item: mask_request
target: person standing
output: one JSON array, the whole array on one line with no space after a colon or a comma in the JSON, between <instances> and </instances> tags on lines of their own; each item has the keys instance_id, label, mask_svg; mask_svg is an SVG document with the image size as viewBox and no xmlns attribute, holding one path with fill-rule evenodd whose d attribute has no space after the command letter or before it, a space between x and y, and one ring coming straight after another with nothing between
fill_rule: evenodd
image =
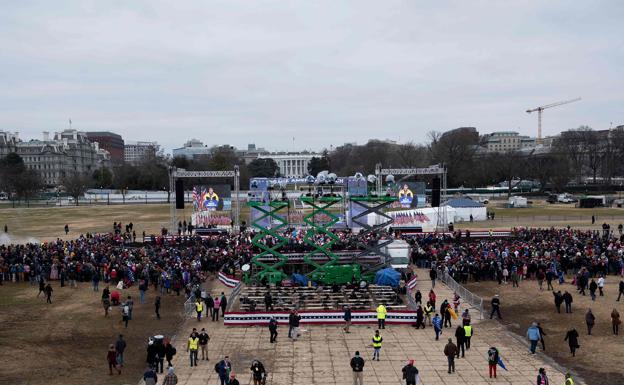
<instances>
[{"instance_id":1,"label":"person standing","mask_svg":"<svg viewBox=\"0 0 624 385\"><path fill-rule=\"evenodd\" d=\"M600 276L598 279L597 283L599 292L599 296L604 296L604 291L605 280L604 276Z\"/></svg>"},{"instance_id":2,"label":"person standing","mask_svg":"<svg viewBox=\"0 0 624 385\"><path fill-rule=\"evenodd\" d=\"M209 361L208 354L207 345L210 339L209 335L208 334L205 330L205 328L202 328L200 333L198 337L199 339L199 345L201 349L202 360L206 360Z\"/></svg>"},{"instance_id":3,"label":"person standing","mask_svg":"<svg viewBox=\"0 0 624 385\"><path fill-rule=\"evenodd\" d=\"M377 361L381 360L380 359L380 350L382 346L382 343L383 339L380 334L378 329L376 330L374 335L372 339L373 344L372 345L374 350L373 352L373 356L372 360L374 361L376 357Z\"/></svg>"},{"instance_id":4,"label":"person standing","mask_svg":"<svg viewBox=\"0 0 624 385\"><path fill-rule=\"evenodd\" d=\"M299 335L299 329L301 317L295 309L293 317L293 319L292 340L295 341L298 339Z\"/></svg>"},{"instance_id":5,"label":"person standing","mask_svg":"<svg viewBox=\"0 0 624 385\"><path fill-rule=\"evenodd\" d=\"M39 296L39 295L43 293L45 297L46 293L46 288L45 281L42 275L39 278L39 291L37 295L37 299Z\"/></svg>"},{"instance_id":6,"label":"person standing","mask_svg":"<svg viewBox=\"0 0 624 385\"><path fill-rule=\"evenodd\" d=\"M252 363L250 370L251 370L254 385L262 385L263 379L265 377L266 373L265 369L263 365L260 361L256 360L255 359Z\"/></svg>"},{"instance_id":7,"label":"person standing","mask_svg":"<svg viewBox=\"0 0 624 385\"><path fill-rule=\"evenodd\" d=\"M116 360L117 354L114 345L110 344L109 349L107 353L107 359L109 370L109 375L113 375L113 368L118 371L119 376L121 373L121 369Z\"/></svg>"},{"instance_id":8,"label":"person standing","mask_svg":"<svg viewBox=\"0 0 624 385\"><path fill-rule=\"evenodd\" d=\"M126 304L128 307L128 314L129 320L132 320L133 306L133 300L131 296L127 296Z\"/></svg>"},{"instance_id":9,"label":"person standing","mask_svg":"<svg viewBox=\"0 0 624 385\"><path fill-rule=\"evenodd\" d=\"M210 316L210 318L214 320L213 311L214 313L214 300L210 294L208 294L204 302L207 309L206 312L207 313L206 315L207 319L209 314Z\"/></svg>"},{"instance_id":10,"label":"person standing","mask_svg":"<svg viewBox=\"0 0 624 385\"><path fill-rule=\"evenodd\" d=\"M277 320L273 317L271 317L268 326L270 334L270 343L275 343L278 334L277 330L278 326L278 324Z\"/></svg>"},{"instance_id":11,"label":"person standing","mask_svg":"<svg viewBox=\"0 0 624 385\"><path fill-rule=\"evenodd\" d=\"M385 329L385 320L387 312L386 308L383 304L379 304L379 305L376 310L377 312L378 328L381 329Z\"/></svg>"},{"instance_id":12,"label":"person standing","mask_svg":"<svg viewBox=\"0 0 624 385\"><path fill-rule=\"evenodd\" d=\"M126 304L122 305L122 323L124 323L126 328L128 327L130 309L129 311L129 306L126 302Z\"/></svg>"},{"instance_id":13,"label":"person standing","mask_svg":"<svg viewBox=\"0 0 624 385\"><path fill-rule=\"evenodd\" d=\"M100 272L98 268L96 268L92 275L92 281L93 291L97 292L99 290Z\"/></svg>"},{"instance_id":14,"label":"person standing","mask_svg":"<svg viewBox=\"0 0 624 385\"><path fill-rule=\"evenodd\" d=\"M429 275L431 280L432 290L433 288L434 290L437 277L437 272L435 268L433 266L430 270Z\"/></svg>"},{"instance_id":15,"label":"person standing","mask_svg":"<svg viewBox=\"0 0 624 385\"><path fill-rule=\"evenodd\" d=\"M593 327L595 323L595 317L590 308L588 310L585 316L585 319L587 327L588 335L591 335L591 332Z\"/></svg>"},{"instance_id":16,"label":"person standing","mask_svg":"<svg viewBox=\"0 0 624 385\"><path fill-rule=\"evenodd\" d=\"M141 279L139 284L140 304L144 304L145 302L145 294L148 289L148 284L146 280L142 279Z\"/></svg>"},{"instance_id":17,"label":"person standing","mask_svg":"<svg viewBox=\"0 0 624 385\"><path fill-rule=\"evenodd\" d=\"M498 319L502 319L500 311L500 301L499 296L497 293L491 301L491 303L492 311L491 309L490 319L492 319L495 312L497 315Z\"/></svg>"},{"instance_id":18,"label":"person standing","mask_svg":"<svg viewBox=\"0 0 624 385\"><path fill-rule=\"evenodd\" d=\"M343 318L345 321L345 326L343 329L345 333L350 333L349 329L351 325L352 315L351 316L351 311L349 305L346 305L345 308Z\"/></svg>"},{"instance_id":19,"label":"person standing","mask_svg":"<svg viewBox=\"0 0 624 385\"><path fill-rule=\"evenodd\" d=\"M220 301L219 297L215 296L214 301L213 299L213 304L212 321L219 321L219 314L221 301Z\"/></svg>"},{"instance_id":20,"label":"person standing","mask_svg":"<svg viewBox=\"0 0 624 385\"><path fill-rule=\"evenodd\" d=\"M65 224L64 229L66 235L67 235L69 231L69 227L68 224Z\"/></svg>"},{"instance_id":21,"label":"person standing","mask_svg":"<svg viewBox=\"0 0 624 385\"><path fill-rule=\"evenodd\" d=\"M575 356L576 348L577 350L580 346L578 343L578 339L579 335L575 328L572 329L567 331L564 341L568 341L568 344L573 357Z\"/></svg>"},{"instance_id":22,"label":"person standing","mask_svg":"<svg viewBox=\"0 0 624 385\"><path fill-rule=\"evenodd\" d=\"M499 353L497 348L495 347L490 347L490 348L487 353L488 355L489 377L492 378L496 378L497 376L497 367L499 359Z\"/></svg>"},{"instance_id":23,"label":"person standing","mask_svg":"<svg viewBox=\"0 0 624 385\"><path fill-rule=\"evenodd\" d=\"M167 374L164 378L163 383L162 385L177 385L178 381L177 375L174 373L174 369L171 365L168 368Z\"/></svg>"},{"instance_id":24,"label":"person standing","mask_svg":"<svg viewBox=\"0 0 624 385\"><path fill-rule=\"evenodd\" d=\"M273 299L271 294L270 291L267 291L264 296L264 300L265 308L266 311L274 311L273 303Z\"/></svg>"},{"instance_id":25,"label":"person standing","mask_svg":"<svg viewBox=\"0 0 624 385\"><path fill-rule=\"evenodd\" d=\"M449 338L447 344L444 349L444 353L447 358L448 364L448 373L455 372L455 356L459 354L459 352L458 347L454 344L453 343L452 338Z\"/></svg>"},{"instance_id":26,"label":"person standing","mask_svg":"<svg viewBox=\"0 0 624 385\"><path fill-rule=\"evenodd\" d=\"M428 301L425 306L424 309L425 324L429 323L427 324L430 326L432 326L432 321L431 316L434 310L434 307L432 306L430 301Z\"/></svg>"},{"instance_id":27,"label":"person standing","mask_svg":"<svg viewBox=\"0 0 624 385\"><path fill-rule=\"evenodd\" d=\"M220 302L221 316L224 317L226 308L227 308L228 302L224 292L222 292L221 295Z\"/></svg>"},{"instance_id":28,"label":"person standing","mask_svg":"<svg viewBox=\"0 0 624 385\"><path fill-rule=\"evenodd\" d=\"M218 373L221 385L229 385L228 382L232 368L229 358L229 356L225 356L223 360L216 364L215 369Z\"/></svg>"},{"instance_id":29,"label":"person standing","mask_svg":"<svg viewBox=\"0 0 624 385\"><path fill-rule=\"evenodd\" d=\"M172 361L177 352L176 348L171 344L171 341L167 340L165 346L165 357L168 363L168 367L172 367Z\"/></svg>"},{"instance_id":30,"label":"person standing","mask_svg":"<svg viewBox=\"0 0 624 385\"><path fill-rule=\"evenodd\" d=\"M421 305L418 305L416 312L416 322L414 326L418 329L422 327L423 329L425 328L424 317L424 312Z\"/></svg>"},{"instance_id":31,"label":"person standing","mask_svg":"<svg viewBox=\"0 0 624 385\"><path fill-rule=\"evenodd\" d=\"M545 351L545 342L544 337L546 334L541 326L541 323L537 322L537 327L539 331L540 337L540 341L542 348L543 351Z\"/></svg>"},{"instance_id":32,"label":"person standing","mask_svg":"<svg viewBox=\"0 0 624 385\"><path fill-rule=\"evenodd\" d=\"M353 385L363 385L363 370L365 363L364 359L360 357L360 352L356 351L354 356L351 360L350 363L353 373Z\"/></svg>"},{"instance_id":33,"label":"person standing","mask_svg":"<svg viewBox=\"0 0 624 385\"><path fill-rule=\"evenodd\" d=\"M613 308L611 315L613 334L618 336L619 332L619 325L621 322L619 312L615 309L617 308Z\"/></svg>"},{"instance_id":34,"label":"person standing","mask_svg":"<svg viewBox=\"0 0 624 385\"><path fill-rule=\"evenodd\" d=\"M540 335L538 327L536 322L533 322L531 326L528 329L526 334L527 338L530 342L530 352L531 354L535 354L537 345L540 339Z\"/></svg>"},{"instance_id":35,"label":"person standing","mask_svg":"<svg viewBox=\"0 0 624 385\"><path fill-rule=\"evenodd\" d=\"M549 385L549 381L547 375L546 376L546 371L544 368L540 368L537 377L537 385Z\"/></svg>"},{"instance_id":36,"label":"person standing","mask_svg":"<svg viewBox=\"0 0 624 385\"><path fill-rule=\"evenodd\" d=\"M191 335L188 340L187 346L187 350L190 354L190 367L197 366L198 357L199 339L199 338L196 331L194 331Z\"/></svg>"},{"instance_id":37,"label":"person standing","mask_svg":"<svg viewBox=\"0 0 624 385\"><path fill-rule=\"evenodd\" d=\"M420 290L417 290L415 294L415 302L420 305L421 303L422 305L422 292L421 294Z\"/></svg>"},{"instance_id":38,"label":"person standing","mask_svg":"<svg viewBox=\"0 0 624 385\"><path fill-rule=\"evenodd\" d=\"M624 294L624 280L621 280L619 283L619 291L617 300L618 302L620 301L620 297Z\"/></svg>"},{"instance_id":39,"label":"person standing","mask_svg":"<svg viewBox=\"0 0 624 385\"><path fill-rule=\"evenodd\" d=\"M115 344L115 350L117 354L116 357L117 364L122 367L124 363L124 353L127 345L125 340L123 339L123 335L120 334Z\"/></svg>"},{"instance_id":40,"label":"person standing","mask_svg":"<svg viewBox=\"0 0 624 385\"><path fill-rule=\"evenodd\" d=\"M439 340L439 336L442 332L442 321L439 315L439 314L436 313L432 321L436 338L435 337L436 341Z\"/></svg>"},{"instance_id":41,"label":"person standing","mask_svg":"<svg viewBox=\"0 0 624 385\"><path fill-rule=\"evenodd\" d=\"M414 360L409 360L407 364L407 365L402 368L403 379L405 379L406 383L406 385L416 385L418 381L418 376L419 372L418 370L414 365Z\"/></svg>"},{"instance_id":42,"label":"person standing","mask_svg":"<svg viewBox=\"0 0 624 385\"><path fill-rule=\"evenodd\" d=\"M560 291L554 292L553 290L554 302L558 313L560 313L560 307L564 300L563 296Z\"/></svg>"},{"instance_id":43,"label":"person standing","mask_svg":"<svg viewBox=\"0 0 624 385\"><path fill-rule=\"evenodd\" d=\"M472 325L471 325L469 321L463 328L464 328L464 333L465 337L464 342L465 340L465 346L466 350L469 350L470 349L470 345L471 337L473 336L474 332Z\"/></svg>"},{"instance_id":44,"label":"person standing","mask_svg":"<svg viewBox=\"0 0 624 385\"><path fill-rule=\"evenodd\" d=\"M573 298L571 294L567 291L565 291L563 295L563 299L565 304L565 312L568 313L572 313L572 308Z\"/></svg>"},{"instance_id":45,"label":"person standing","mask_svg":"<svg viewBox=\"0 0 624 385\"><path fill-rule=\"evenodd\" d=\"M457 343L457 351L456 355L458 359L461 350L462 359L465 355L465 332L464 327L458 325L455 334L456 339Z\"/></svg>"},{"instance_id":46,"label":"person standing","mask_svg":"<svg viewBox=\"0 0 624 385\"><path fill-rule=\"evenodd\" d=\"M162 374L164 371L164 361L166 357L166 347L163 340L159 341L157 341L156 346L156 352L155 363L154 368L156 372Z\"/></svg>"},{"instance_id":47,"label":"person standing","mask_svg":"<svg viewBox=\"0 0 624 385\"><path fill-rule=\"evenodd\" d=\"M50 304L52 303L51 298L53 290L49 282L48 283L45 288L46 300L47 303Z\"/></svg>"},{"instance_id":48,"label":"person standing","mask_svg":"<svg viewBox=\"0 0 624 385\"><path fill-rule=\"evenodd\" d=\"M162 318L160 316L161 298L160 296L156 296L154 306L155 304L155 312L157 319L158 319Z\"/></svg>"},{"instance_id":49,"label":"person standing","mask_svg":"<svg viewBox=\"0 0 624 385\"><path fill-rule=\"evenodd\" d=\"M200 298L199 298L196 300L195 307L197 317L197 321L199 322L201 321L201 317L204 309L203 308L203 304ZM214 322L214 318L213 316L213 320Z\"/></svg>"},{"instance_id":50,"label":"person standing","mask_svg":"<svg viewBox=\"0 0 624 385\"><path fill-rule=\"evenodd\" d=\"M434 310L435 310L436 305L436 301L437 297L432 288L429 293L429 301Z\"/></svg>"},{"instance_id":51,"label":"person standing","mask_svg":"<svg viewBox=\"0 0 624 385\"><path fill-rule=\"evenodd\" d=\"M596 297L596 292L598 288L598 286L595 280L593 279L592 279L589 285L590 294L592 301L595 301Z\"/></svg>"}]
</instances>

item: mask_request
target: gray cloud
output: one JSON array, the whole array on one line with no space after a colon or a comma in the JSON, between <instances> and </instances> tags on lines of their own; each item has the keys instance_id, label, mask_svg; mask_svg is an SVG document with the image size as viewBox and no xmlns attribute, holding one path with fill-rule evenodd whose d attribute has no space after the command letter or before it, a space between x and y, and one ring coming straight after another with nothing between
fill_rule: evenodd
<instances>
[{"instance_id":1,"label":"gray cloud","mask_svg":"<svg viewBox=\"0 0 624 385\"><path fill-rule=\"evenodd\" d=\"M273 149L291 148L294 135L297 147L318 148L376 137L424 142L427 132L474 124L483 132L515 128L524 134L535 134L537 117L523 113L528 108L582 95L584 101L544 113L545 135L586 124L601 130L611 123L624 124L623 26L624 3L617 1L577 2L555 1L440 1L431 6L405 1L288 2L280 1L231 1L158 1L112 2L23 1L4 4L0 23L0 129L19 130L24 138L40 135L40 131L65 129L69 116L80 130L114 130L130 140L156 139L169 149L179 146L189 137L198 137L208 144L230 143L241 147L250 142Z\"/></svg>"}]
</instances>

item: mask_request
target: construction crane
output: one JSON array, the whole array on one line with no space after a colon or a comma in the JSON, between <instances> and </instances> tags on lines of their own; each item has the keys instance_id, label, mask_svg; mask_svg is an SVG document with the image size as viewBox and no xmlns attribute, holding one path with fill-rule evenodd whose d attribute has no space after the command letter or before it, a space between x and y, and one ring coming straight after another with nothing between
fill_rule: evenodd
<instances>
[{"instance_id":1,"label":"construction crane","mask_svg":"<svg viewBox=\"0 0 624 385\"><path fill-rule=\"evenodd\" d=\"M536 111L538 112L538 133L536 143L541 144L543 143L542 134L542 114L543 110L554 107L575 102L581 100L580 96L579 98L572 99L564 101L557 102L550 104L526 110L529 114Z\"/></svg>"}]
</instances>

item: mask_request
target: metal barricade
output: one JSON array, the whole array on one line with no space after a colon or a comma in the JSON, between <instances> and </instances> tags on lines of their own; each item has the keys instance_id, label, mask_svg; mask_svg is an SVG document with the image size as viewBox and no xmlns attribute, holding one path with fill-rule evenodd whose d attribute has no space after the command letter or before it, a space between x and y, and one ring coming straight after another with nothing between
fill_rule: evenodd
<instances>
[{"instance_id":1,"label":"metal barricade","mask_svg":"<svg viewBox=\"0 0 624 385\"><path fill-rule=\"evenodd\" d=\"M445 270L438 270L438 278L449 287L449 289L457 293L464 301L468 303L479 312L481 320L484 316L483 311L483 298L471 292L460 284Z\"/></svg>"},{"instance_id":2,"label":"metal barricade","mask_svg":"<svg viewBox=\"0 0 624 385\"><path fill-rule=\"evenodd\" d=\"M242 286L242 282L239 282L233 289L229 296L226 311L230 311L233 308L235 299L240 293Z\"/></svg>"}]
</instances>

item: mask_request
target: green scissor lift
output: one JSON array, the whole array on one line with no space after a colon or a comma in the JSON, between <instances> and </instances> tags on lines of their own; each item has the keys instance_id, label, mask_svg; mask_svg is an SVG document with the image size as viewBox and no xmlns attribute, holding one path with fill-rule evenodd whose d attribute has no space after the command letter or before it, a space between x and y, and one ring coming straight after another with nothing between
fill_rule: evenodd
<instances>
[{"instance_id":1,"label":"green scissor lift","mask_svg":"<svg viewBox=\"0 0 624 385\"><path fill-rule=\"evenodd\" d=\"M288 239L279 233L280 230L288 226L288 220L279 215L280 211L289 208L289 201L271 201L267 203L263 202L251 201L248 204L251 209L260 211L262 215L254 220L251 225L259 231L252 240L252 244L263 251L256 255L252 259L252 263L261 269L251 274L251 278L247 273L245 276L245 282L248 283L252 280L263 281L267 281L271 283L277 283L287 277L280 268L287 263L288 258L279 251L280 248L288 243ZM259 241L268 236L273 236L278 240L271 248ZM270 264L262 262L259 258L270 255L277 259L277 262ZM265 226L261 223L268 219L270 222L273 218L278 224L275 226Z\"/></svg>"},{"instance_id":2,"label":"green scissor lift","mask_svg":"<svg viewBox=\"0 0 624 385\"><path fill-rule=\"evenodd\" d=\"M340 239L330 230L339 221L339 217L331 211L332 207L343 201L341 196L322 197L302 196L300 201L312 207L312 212L304 217L304 221L309 227L304 237L304 242L314 250L304 255L304 261L312 270L306 275L310 280L327 285L349 283L362 280L373 282L376 271L387 265L387 256L379 249L392 241L387 241L368 248L354 258L353 263L344 265L338 265L339 258L331 249L332 245ZM263 214L252 222L252 226L260 231L251 242L262 251L252 258L252 263L260 269L245 276L245 281L263 281L275 284L288 276L280 269L286 264L288 258L278 250L289 242L287 238L279 234L279 230L288 226L288 220L279 215L280 211L289 207L289 202L280 200L267 203L254 201L247 203L251 209L259 211ZM352 202L366 208L363 212L353 217L353 221L363 227L362 234L371 232L392 223L392 218L380 211L397 199L393 197L383 197L369 196L351 198ZM386 257L378 264L362 269L357 260L359 256L370 255L375 253ZM357 220L370 213L375 213L388 219L384 223L372 225ZM270 248L260 241L268 235L275 237L279 241ZM320 234L329 238L329 242L321 245L314 242L314 237ZM259 258L271 255L278 261L271 264L260 261ZM267 226L262 223L268 218L276 220L277 226ZM318 222L315 217L320 214L325 214L330 220L323 222ZM314 260L314 256L325 255L328 260L322 263Z\"/></svg>"}]
</instances>

